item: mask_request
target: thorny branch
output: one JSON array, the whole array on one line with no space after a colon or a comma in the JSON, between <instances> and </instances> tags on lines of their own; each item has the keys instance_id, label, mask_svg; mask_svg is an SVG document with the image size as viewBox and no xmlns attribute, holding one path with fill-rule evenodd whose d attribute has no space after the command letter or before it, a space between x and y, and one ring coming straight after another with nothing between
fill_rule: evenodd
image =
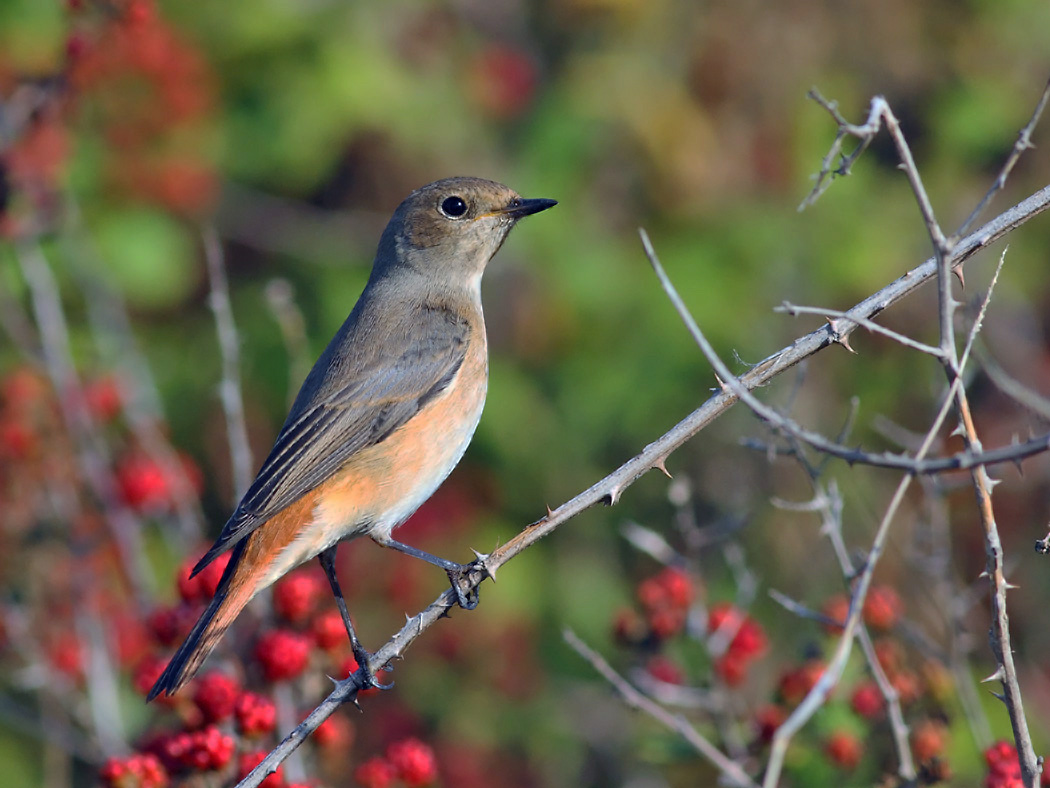
<instances>
[{"instance_id":1,"label":"thorny branch","mask_svg":"<svg viewBox=\"0 0 1050 788\"><path fill-rule=\"evenodd\" d=\"M588 646L571 630L566 629L563 633L564 640L572 648L615 688L629 707L640 710L678 734L700 754L714 764L728 779L732 785L748 788L759 788L739 764L727 757L681 715L672 713L639 691L613 669L601 656Z\"/></svg>"},{"instance_id":2,"label":"thorny branch","mask_svg":"<svg viewBox=\"0 0 1050 788\"><path fill-rule=\"evenodd\" d=\"M961 266L969 258L1050 207L1050 185L1038 191L957 242L948 243L937 226L927 199L921 207L932 237L939 240L937 254L843 313L843 318L804 335L737 378L714 356L710 360L726 384L702 405L628 461L601 480L530 525L489 555L480 554L468 579L471 587L494 575L501 566L570 519L598 503L616 504L624 490L653 468L663 469L669 455L744 397L763 407L748 393L830 345L844 344L852 331L945 270L961 273ZM820 681L774 737L773 750L763 785L775 786L789 739L823 702L844 666L859 623L861 607L892 522L915 473L927 472L922 465L962 381L953 379L941 409L920 449L910 457L914 464L899 483L876 532L866 564L856 580L851 608L838 648ZM359 675L335 681L335 688L237 787L246 788L257 786L326 719L343 703L356 700ZM408 646L456 604L451 588L404 625L370 660L369 669L376 672L403 655ZM854 127L842 120L832 105L824 104L840 124L838 134L807 204L824 191L834 161L846 137L858 130L867 135L835 172L844 174L870 141L877 128ZM1012 455L996 459L972 446L972 468L1016 458ZM880 111L889 109L883 99L877 99ZM643 233L648 253L652 249ZM921 181L912 181L921 191Z\"/></svg>"}]
</instances>

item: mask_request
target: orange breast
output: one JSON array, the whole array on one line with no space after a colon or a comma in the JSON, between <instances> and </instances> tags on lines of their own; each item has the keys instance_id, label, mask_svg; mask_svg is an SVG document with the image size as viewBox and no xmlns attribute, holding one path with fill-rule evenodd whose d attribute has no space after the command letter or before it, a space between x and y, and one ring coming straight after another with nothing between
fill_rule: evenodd
<instances>
[{"instance_id":1,"label":"orange breast","mask_svg":"<svg viewBox=\"0 0 1050 788\"><path fill-rule=\"evenodd\" d=\"M293 567L311 558L341 539L368 533L389 533L408 518L437 488L460 460L472 437L481 416L487 389L487 350L483 340L474 342L455 379L441 394L430 401L413 417L383 441L354 455L341 470L314 491L312 520L301 523L298 533L270 566L264 586L269 584Z\"/></svg>"}]
</instances>

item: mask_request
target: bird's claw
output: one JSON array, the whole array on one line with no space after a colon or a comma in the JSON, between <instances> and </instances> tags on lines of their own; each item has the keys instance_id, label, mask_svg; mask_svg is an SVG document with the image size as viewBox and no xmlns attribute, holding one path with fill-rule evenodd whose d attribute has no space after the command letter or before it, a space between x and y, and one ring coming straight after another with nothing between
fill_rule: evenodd
<instances>
[{"instance_id":1,"label":"bird's claw","mask_svg":"<svg viewBox=\"0 0 1050 788\"><path fill-rule=\"evenodd\" d=\"M476 608L479 602L479 589L477 585L471 586L469 577L472 571L477 568L477 561L469 564L462 564L447 570L452 589L456 597L458 605L465 610L472 610Z\"/></svg>"},{"instance_id":2,"label":"bird's claw","mask_svg":"<svg viewBox=\"0 0 1050 788\"><path fill-rule=\"evenodd\" d=\"M378 690L385 690L390 689L394 686L394 682L384 684L378 681L374 672L370 669L369 664L372 655L363 649L359 652L355 651L354 658L358 665L357 670L351 672L349 677L353 680L359 692L374 688Z\"/></svg>"}]
</instances>

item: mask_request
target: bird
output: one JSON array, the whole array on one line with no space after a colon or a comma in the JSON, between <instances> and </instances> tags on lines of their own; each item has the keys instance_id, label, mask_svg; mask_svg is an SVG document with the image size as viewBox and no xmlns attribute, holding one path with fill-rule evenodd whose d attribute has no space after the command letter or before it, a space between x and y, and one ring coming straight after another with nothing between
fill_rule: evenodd
<instances>
[{"instance_id":1,"label":"bird","mask_svg":"<svg viewBox=\"0 0 1050 788\"><path fill-rule=\"evenodd\" d=\"M318 556L336 600L364 686L382 687L368 668L369 656L353 628L334 567L338 543L367 534L377 544L417 557L446 570L459 606L470 608L477 605L477 591L463 592L463 581L472 566L442 559L395 540L391 533L436 491L464 454L482 415L488 384L488 351L481 299L481 280L486 267L519 220L558 204L554 199L527 199L500 183L475 177L451 177L417 188L398 206L382 233L368 281L352 310L306 377L271 451L213 545L194 567L191 578L228 550L232 553L212 599L147 696L148 702L162 693L172 695L190 680L247 603L260 591L294 568Z\"/></svg>"}]
</instances>

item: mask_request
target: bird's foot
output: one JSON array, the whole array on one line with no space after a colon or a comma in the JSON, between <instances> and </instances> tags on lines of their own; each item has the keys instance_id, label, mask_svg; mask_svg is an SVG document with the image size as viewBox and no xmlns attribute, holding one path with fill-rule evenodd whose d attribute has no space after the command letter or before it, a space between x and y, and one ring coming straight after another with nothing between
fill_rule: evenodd
<instances>
[{"instance_id":1,"label":"bird's foot","mask_svg":"<svg viewBox=\"0 0 1050 788\"><path fill-rule=\"evenodd\" d=\"M467 564L459 564L446 569L453 591L460 607L467 610L472 610L476 608L479 602L479 586L472 582L471 575L479 572L482 578L493 577L485 562L487 555L475 553L478 557L475 561Z\"/></svg>"},{"instance_id":2,"label":"bird's foot","mask_svg":"<svg viewBox=\"0 0 1050 788\"><path fill-rule=\"evenodd\" d=\"M371 654L358 644L357 648L352 648L354 658L358 666L357 670L351 672L349 677L353 680L359 691L371 689L386 690L394 687L394 681L387 684L380 683L370 667Z\"/></svg>"}]
</instances>

